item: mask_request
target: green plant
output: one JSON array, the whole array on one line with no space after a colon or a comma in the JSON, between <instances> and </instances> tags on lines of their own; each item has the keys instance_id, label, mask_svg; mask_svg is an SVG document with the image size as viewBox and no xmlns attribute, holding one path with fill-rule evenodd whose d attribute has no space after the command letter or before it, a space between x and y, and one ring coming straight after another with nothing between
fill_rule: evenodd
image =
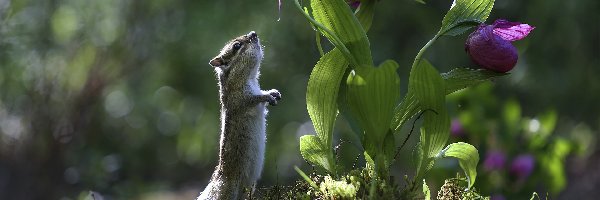
<instances>
[{"instance_id":1,"label":"green plant","mask_svg":"<svg viewBox=\"0 0 600 200\"><path fill-rule=\"evenodd\" d=\"M332 148L333 126L339 112L353 124L353 128L361 137L361 143L367 163L367 168L372 168L374 173L374 181L388 182L390 165L396 161L394 157L397 147L394 141L396 137L407 137L400 130L408 120L421 113L424 122L421 128L419 142L415 148L416 172L407 189L408 193L414 193L417 187L437 159L448 157L457 158L466 175L469 189L473 184L477 175L476 168L479 158L478 149L467 143L454 143L446 146L450 130L450 122L445 102L445 95L505 74L490 71L459 68L440 74L423 56L427 49L442 36L456 36L486 20L494 4L494 0L457 0L445 16L440 29L429 42L425 44L415 57L410 74L407 94L400 100L400 79L396 71L398 63L392 60L386 60L376 68L371 57L370 44L366 33L370 28L374 13L375 0L363 0L355 13L343 0L310 0L310 8L304 8L295 0L296 6L309 21L318 34L325 36L336 48L324 54L317 34L317 44L322 56L313 69L307 86L307 107L317 135L305 135L300 138L300 152L308 162L325 170L334 177L340 177Z\"/></svg>"}]
</instances>

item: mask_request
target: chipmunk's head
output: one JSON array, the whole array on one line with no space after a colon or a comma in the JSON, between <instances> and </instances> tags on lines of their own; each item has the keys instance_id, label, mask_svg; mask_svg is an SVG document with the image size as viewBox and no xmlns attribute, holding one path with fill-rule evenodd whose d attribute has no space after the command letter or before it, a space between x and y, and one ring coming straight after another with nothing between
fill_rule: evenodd
<instances>
[{"instance_id":1,"label":"chipmunk's head","mask_svg":"<svg viewBox=\"0 0 600 200\"><path fill-rule=\"evenodd\" d=\"M220 68L221 70L228 71L230 67L235 65L242 67L253 67L260 63L263 57L263 53L262 48L259 41L258 35L252 30L251 32L245 35L240 36L227 43L218 55L209 62L211 66Z\"/></svg>"}]
</instances>

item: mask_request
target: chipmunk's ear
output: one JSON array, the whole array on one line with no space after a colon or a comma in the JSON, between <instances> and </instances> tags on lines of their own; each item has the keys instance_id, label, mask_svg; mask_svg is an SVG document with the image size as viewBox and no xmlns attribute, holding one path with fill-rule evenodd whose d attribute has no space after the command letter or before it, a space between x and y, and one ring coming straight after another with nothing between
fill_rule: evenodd
<instances>
[{"instance_id":1,"label":"chipmunk's ear","mask_svg":"<svg viewBox=\"0 0 600 200\"><path fill-rule=\"evenodd\" d=\"M215 67L219 67L223 65L224 65L224 63L223 59L219 57L216 57L212 59L209 63L211 66Z\"/></svg>"}]
</instances>

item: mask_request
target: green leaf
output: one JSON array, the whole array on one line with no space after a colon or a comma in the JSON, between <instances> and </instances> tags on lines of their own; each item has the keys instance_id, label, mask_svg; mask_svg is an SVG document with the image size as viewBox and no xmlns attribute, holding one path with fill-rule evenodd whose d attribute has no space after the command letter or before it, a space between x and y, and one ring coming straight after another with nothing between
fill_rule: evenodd
<instances>
[{"instance_id":1,"label":"green leaf","mask_svg":"<svg viewBox=\"0 0 600 200\"><path fill-rule=\"evenodd\" d=\"M494 4L494 0L455 0L451 8L447 13L442 21L442 25L438 35L448 35L453 36L461 34L468 29L481 23L484 23L488 17L492 9Z\"/></svg>"},{"instance_id":2,"label":"green leaf","mask_svg":"<svg viewBox=\"0 0 600 200\"><path fill-rule=\"evenodd\" d=\"M320 149L329 149L327 152L328 156L325 158L333 158L331 149L332 145L333 129L337 114L337 101L340 84L341 82L348 64L341 53L337 48L322 56L313 69L308 82L306 98L307 104L307 108L309 115L317 133L318 138L324 146ZM334 160L331 160L326 163L335 164ZM331 170L330 168L326 168L327 170Z\"/></svg>"},{"instance_id":3,"label":"green leaf","mask_svg":"<svg viewBox=\"0 0 600 200\"><path fill-rule=\"evenodd\" d=\"M418 142L413 149L412 155L414 167L415 167L416 171L415 184L417 179L418 180L422 178L426 172L430 170L433 166L435 160L426 156L423 151L423 146L422 148L421 142Z\"/></svg>"},{"instance_id":4,"label":"green leaf","mask_svg":"<svg viewBox=\"0 0 600 200\"><path fill-rule=\"evenodd\" d=\"M322 56L313 69L307 87L307 109L316 131L317 135L324 145L323 149L332 147L333 128L337 114L337 103L340 89L341 81L348 64L343 55L337 47L328 53ZM372 21L374 8L374 1L364 3L356 14L363 27L368 30ZM336 163L333 159L327 163ZM334 156L326 156L328 158Z\"/></svg>"},{"instance_id":5,"label":"green leaf","mask_svg":"<svg viewBox=\"0 0 600 200\"><path fill-rule=\"evenodd\" d=\"M431 198L431 193L429 188L425 181L425 179L423 179L423 187L424 199L426 200L430 200Z\"/></svg>"},{"instance_id":6,"label":"green leaf","mask_svg":"<svg viewBox=\"0 0 600 200\"><path fill-rule=\"evenodd\" d=\"M352 64L354 66L359 66L357 59L353 56L345 45L339 37L339 36L319 22L318 22L310 16L306 8L304 9L303 9L298 1L299 0L294 0L296 6L301 12L306 19L315 27L317 31L326 36L332 44L340 50L348 62Z\"/></svg>"},{"instance_id":7,"label":"green leaf","mask_svg":"<svg viewBox=\"0 0 600 200\"><path fill-rule=\"evenodd\" d=\"M505 124L507 129L507 133L510 135L518 134L519 130L519 126L522 118L521 109L520 105L518 101L514 99L508 99L510 100L506 101L503 107L503 113L502 113Z\"/></svg>"},{"instance_id":8,"label":"green leaf","mask_svg":"<svg viewBox=\"0 0 600 200\"><path fill-rule=\"evenodd\" d=\"M426 60L422 60L419 64L411 70L409 81L409 92L412 92L420 103L421 108L426 111L423 113L424 121L421 131L420 141L426 157L433 157L444 147L449 135L450 122L445 105L445 91L444 82L442 78L435 68Z\"/></svg>"},{"instance_id":9,"label":"green leaf","mask_svg":"<svg viewBox=\"0 0 600 200\"><path fill-rule=\"evenodd\" d=\"M336 47L340 50L346 59L351 65L354 68L365 66L373 66L369 42L365 32L360 23L347 4L343 1L335 0L311 0L311 6L313 11L314 19L306 12L302 8L298 0L294 0L296 6L302 13L317 29L323 35ZM368 17L369 12L364 15Z\"/></svg>"},{"instance_id":10,"label":"green leaf","mask_svg":"<svg viewBox=\"0 0 600 200\"><path fill-rule=\"evenodd\" d=\"M419 103L415 96L413 92L409 91L408 91L406 95L400 104L395 107L394 112L394 117L391 126L395 133L399 133L401 128L406 122L408 120L418 113L421 109L419 105Z\"/></svg>"},{"instance_id":11,"label":"green leaf","mask_svg":"<svg viewBox=\"0 0 600 200\"><path fill-rule=\"evenodd\" d=\"M479 161L479 157L478 150L473 146L467 143L459 142L448 145L445 149L440 152L440 157L453 157L458 159L460 167L462 168L466 175L469 183L469 188L472 187L476 179L477 173L476 169Z\"/></svg>"},{"instance_id":12,"label":"green leaf","mask_svg":"<svg viewBox=\"0 0 600 200\"><path fill-rule=\"evenodd\" d=\"M350 107L348 101L348 96L347 94L348 86L344 80L340 84L338 95L338 101L337 103L339 112L349 124L351 129L352 129L353 133L357 134L357 137L362 139L363 135L363 131L359 124L358 123L358 119L355 118L350 111ZM348 77L350 73L352 70L348 68L345 74L344 73L344 77Z\"/></svg>"},{"instance_id":13,"label":"green leaf","mask_svg":"<svg viewBox=\"0 0 600 200\"><path fill-rule=\"evenodd\" d=\"M493 72L488 70L480 69L477 70L464 68L457 68L441 75L444 80L445 90L446 95L466 88L471 87L490 80L495 77L507 75L507 73L501 73ZM403 100L395 109L394 120L391 127L394 129L394 132L398 133L400 129L405 123L408 120L422 110L420 105L413 92L409 91Z\"/></svg>"},{"instance_id":14,"label":"green leaf","mask_svg":"<svg viewBox=\"0 0 600 200\"><path fill-rule=\"evenodd\" d=\"M464 89L468 87L474 86L487 81L493 78L503 76L508 74L506 73L502 73L494 72L489 70L481 69L456 68L448 72L440 74L445 80L445 90L446 94L450 94L459 90Z\"/></svg>"},{"instance_id":15,"label":"green leaf","mask_svg":"<svg viewBox=\"0 0 600 200\"><path fill-rule=\"evenodd\" d=\"M356 11L356 16L362 26L363 29L366 33L370 29L374 15L375 0L363 0L360 5L358 9Z\"/></svg>"},{"instance_id":16,"label":"green leaf","mask_svg":"<svg viewBox=\"0 0 600 200\"><path fill-rule=\"evenodd\" d=\"M539 120L541 125L540 130L541 133L545 135L549 135L550 134L554 131L558 117L557 112L554 110L549 110L540 115Z\"/></svg>"},{"instance_id":17,"label":"green leaf","mask_svg":"<svg viewBox=\"0 0 600 200\"><path fill-rule=\"evenodd\" d=\"M365 32L356 16L352 12L349 6L345 1L339 0L311 0L312 13L316 21L324 25L324 27L332 31L348 49L352 55L357 59L359 66L372 66L373 62L371 56L370 45ZM328 33L322 32L329 40L333 37L328 35ZM365 16L366 20L368 20L368 12Z\"/></svg>"},{"instance_id":18,"label":"green leaf","mask_svg":"<svg viewBox=\"0 0 600 200\"><path fill-rule=\"evenodd\" d=\"M395 139L393 133L388 129L387 133L383 142L383 150L385 157L385 165L386 169L389 169L389 165L390 166L393 164L394 158L396 151Z\"/></svg>"},{"instance_id":19,"label":"green leaf","mask_svg":"<svg viewBox=\"0 0 600 200\"><path fill-rule=\"evenodd\" d=\"M411 152L412 164L413 164L415 169L417 169L417 173L418 175L420 170L421 172L421 167L423 163L425 156L420 142L417 142L417 143L413 149L412 154Z\"/></svg>"},{"instance_id":20,"label":"green leaf","mask_svg":"<svg viewBox=\"0 0 600 200\"><path fill-rule=\"evenodd\" d=\"M347 86L347 100L350 112L358 122L362 129L366 132L365 134L372 143L379 149L389 129L389 125L391 121L393 108L400 94L400 79L396 72L398 65L394 60L387 60L376 68L370 67L358 69L351 72L346 81ZM375 153L368 148L368 143L366 149L369 153ZM372 158L376 156L371 154Z\"/></svg>"},{"instance_id":21,"label":"green leaf","mask_svg":"<svg viewBox=\"0 0 600 200\"><path fill-rule=\"evenodd\" d=\"M363 131L362 143L367 153L374 159L376 170L379 176L384 176L386 172L385 168L386 154L383 145L387 134L389 133L389 124L391 123L394 106L399 97L400 91L400 82L399 77L396 72L398 65L394 60L387 60L378 67L367 67L354 70L349 74L347 80L346 100L348 104L348 108L353 119L357 120L360 127Z\"/></svg>"},{"instance_id":22,"label":"green leaf","mask_svg":"<svg viewBox=\"0 0 600 200\"><path fill-rule=\"evenodd\" d=\"M333 167L334 167L333 163L329 163L334 160L331 152L331 148L325 145L317 136L313 135L305 135L300 137L300 152L303 158L312 164L323 168L331 172L334 171Z\"/></svg>"}]
</instances>

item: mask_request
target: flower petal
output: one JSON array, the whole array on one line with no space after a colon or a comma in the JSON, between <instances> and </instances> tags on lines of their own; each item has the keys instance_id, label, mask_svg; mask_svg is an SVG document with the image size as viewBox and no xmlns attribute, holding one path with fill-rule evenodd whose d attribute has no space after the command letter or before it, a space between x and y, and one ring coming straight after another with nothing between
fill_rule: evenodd
<instances>
[{"instance_id":1,"label":"flower petal","mask_svg":"<svg viewBox=\"0 0 600 200\"><path fill-rule=\"evenodd\" d=\"M503 19L499 19L494 22L493 27L493 32L500 37L505 40L512 41L520 40L526 37L535 27L531 26L527 24L523 24L519 22L511 22Z\"/></svg>"},{"instance_id":2,"label":"flower petal","mask_svg":"<svg viewBox=\"0 0 600 200\"><path fill-rule=\"evenodd\" d=\"M517 49L508 41L493 33L493 25L480 25L477 30L470 35L465 44L465 49L471 58L473 62L482 67L497 72L507 72L514 68L518 59Z\"/></svg>"}]
</instances>

